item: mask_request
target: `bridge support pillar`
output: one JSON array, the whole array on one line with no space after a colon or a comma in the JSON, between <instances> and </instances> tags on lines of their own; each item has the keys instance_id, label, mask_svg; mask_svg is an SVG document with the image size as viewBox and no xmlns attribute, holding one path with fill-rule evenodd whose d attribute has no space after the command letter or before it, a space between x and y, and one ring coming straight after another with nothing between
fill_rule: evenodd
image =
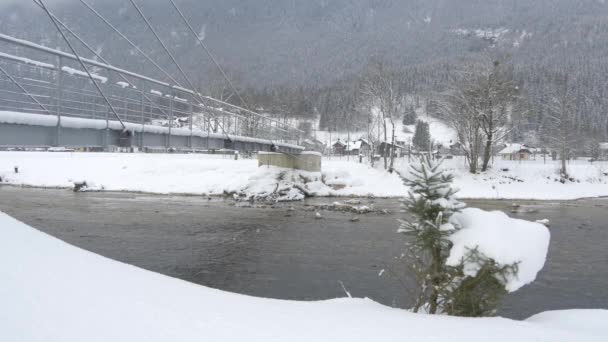
<instances>
[{"instance_id":1,"label":"bridge support pillar","mask_svg":"<svg viewBox=\"0 0 608 342\"><path fill-rule=\"evenodd\" d=\"M303 152L300 154L291 154L268 152L258 152L258 163L259 167L267 166L271 166L298 170L310 172L321 172L322 161L322 154L315 152Z\"/></svg>"}]
</instances>

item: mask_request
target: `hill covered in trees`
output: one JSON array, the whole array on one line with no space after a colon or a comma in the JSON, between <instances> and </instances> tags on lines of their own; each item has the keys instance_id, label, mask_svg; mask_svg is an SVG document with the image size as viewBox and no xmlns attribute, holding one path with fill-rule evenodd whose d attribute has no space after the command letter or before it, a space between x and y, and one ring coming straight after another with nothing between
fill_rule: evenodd
<instances>
[{"instance_id":1,"label":"hill covered in trees","mask_svg":"<svg viewBox=\"0 0 608 342\"><path fill-rule=\"evenodd\" d=\"M427 101L441 89L463 62L483 56L499 57L513 66L513 72L525 95L525 117L515 116L519 138L540 129L545 109L543 103L544 90L556 74L568 74L577 95L578 128L604 139L608 128L606 120L608 91L605 77L608 73L608 64L604 58L608 53L608 6L604 0L530 0L490 1L468 0L322 0L300 1L268 0L252 1L240 0L177 1L221 63L246 95L248 101L258 107L298 117L320 116L322 125L340 125L344 117L354 115L361 106L360 85L370 64L379 60L391 66L400 83L399 91L411 98L417 96ZM168 1L152 0L138 2L185 68L202 90L221 98L224 88L210 61L200 53ZM48 0L47 5L115 65L160 78L165 78L148 65L144 59L93 16L78 0ZM9 0L1 2L0 32L53 47L66 48L42 11L27 2ZM116 0L86 0L174 75L178 73L128 1Z\"/></svg>"}]
</instances>

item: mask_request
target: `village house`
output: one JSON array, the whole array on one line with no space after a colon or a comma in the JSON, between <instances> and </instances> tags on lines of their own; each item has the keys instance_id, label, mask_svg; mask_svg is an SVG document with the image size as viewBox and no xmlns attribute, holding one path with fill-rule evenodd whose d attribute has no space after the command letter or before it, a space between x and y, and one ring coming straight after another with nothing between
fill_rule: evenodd
<instances>
[{"instance_id":1,"label":"village house","mask_svg":"<svg viewBox=\"0 0 608 342\"><path fill-rule=\"evenodd\" d=\"M392 148L393 154L397 157L401 156L403 152L407 150L406 147L397 144L393 144L389 142L381 142L379 146L378 147L377 153L382 156L390 156L390 152Z\"/></svg>"},{"instance_id":2,"label":"village house","mask_svg":"<svg viewBox=\"0 0 608 342\"><path fill-rule=\"evenodd\" d=\"M344 155L345 153L346 148L346 144L339 139L334 143L332 144L331 149L331 154L336 155Z\"/></svg>"},{"instance_id":3,"label":"village house","mask_svg":"<svg viewBox=\"0 0 608 342\"><path fill-rule=\"evenodd\" d=\"M367 140L362 138L360 139L355 141L349 142L348 143L345 149L346 153L346 154L353 155L368 155L371 150L371 146Z\"/></svg>"},{"instance_id":4,"label":"village house","mask_svg":"<svg viewBox=\"0 0 608 342\"><path fill-rule=\"evenodd\" d=\"M523 144L509 143L511 144L505 144L505 147L498 153L502 158L504 160L528 160L532 159L532 155L533 153L531 148Z\"/></svg>"}]
</instances>

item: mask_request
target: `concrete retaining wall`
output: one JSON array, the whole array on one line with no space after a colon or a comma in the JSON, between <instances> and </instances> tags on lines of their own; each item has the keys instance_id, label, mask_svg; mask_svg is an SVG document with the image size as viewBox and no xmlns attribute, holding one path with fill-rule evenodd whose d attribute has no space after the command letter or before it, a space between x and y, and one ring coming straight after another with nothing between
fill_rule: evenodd
<instances>
[{"instance_id":1,"label":"concrete retaining wall","mask_svg":"<svg viewBox=\"0 0 608 342\"><path fill-rule=\"evenodd\" d=\"M272 166L284 168L294 169L311 172L321 172L321 154L314 152L303 152L300 154L290 154L266 152L260 152L258 155L258 162L259 166Z\"/></svg>"}]
</instances>

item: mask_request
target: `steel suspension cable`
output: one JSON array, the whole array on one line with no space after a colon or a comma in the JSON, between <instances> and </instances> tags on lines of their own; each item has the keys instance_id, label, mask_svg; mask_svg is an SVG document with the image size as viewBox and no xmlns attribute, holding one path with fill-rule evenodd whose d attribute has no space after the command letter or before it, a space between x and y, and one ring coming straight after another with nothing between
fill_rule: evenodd
<instances>
[{"instance_id":1,"label":"steel suspension cable","mask_svg":"<svg viewBox=\"0 0 608 342\"><path fill-rule=\"evenodd\" d=\"M153 34L164 50L178 69L183 78L185 79L189 86L193 90L195 89L194 85L184 71L166 45L159 36L147 18L141 10L134 0L129 0L132 5L136 10L148 28ZM222 124L216 119L218 125L222 131L229 141L233 141L225 130ZM202 103L202 97L198 92L194 91L194 92Z\"/></svg>"},{"instance_id":2,"label":"steel suspension cable","mask_svg":"<svg viewBox=\"0 0 608 342\"><path fill-rule=\"evenodd\" d=\"M170 0L173 7L177 12L186 26L199 44L198 44L212 61L218 69L225 80L229 85L232 90L237 96L239 100L245 109L251 112L247 104L241 95L223 69L204 42L195 31L192 26L183 13L174 1L175 0ZM269 139L273 145L277 146L276 145L271 136ZM132 2L134 0L129 0Z\"/></svg>"},{"instance_id":3,"label":"steel suspension cable","mask_svg":"<svg viewBox=\"0 0 608 342\"><path fill-rule=\"evenodd\" d=\"M90 80L94 85L107 104L114 115L124 129L126 129L124 122L123 122L105 94L97 83L88 69L67 38L65 34L52 16L42 0L34 0L34 2L38 1L44 11L49 17L56 28L74 55L77 59L80 65L87 74Z\"/></svg>"},{"instance_id":4,"label":"steel suspension cable","mask_svg":"<svg viewBox=\"0 0 608 342\"><path fill-rule=\"evenodd\" d=\"M50 115L55 115L49 111L46 107L46 106L36 99L34 95L33 95L26 89L13 77L0 65L0 72L10 79L19 89L45 111Z\"/></svg>"},{"instance_id":5,"label":"steel suspension cable","mask_svg":"<svg viewBox=\"0 0 608 342\"><path fill-rule=\"evenodd\" d=\"M147 54L127 37L121 32L104 17L84 0L78 0L86 7L101 20L111 29L129 44L133 48L137 50L144 58L152 64L171 81L176 85L183 88L183 86L176 80L165 70L160 66Z\"/></svg>"},{"instance_id":6,"label":"steel suspension cable","mask_svg":"<svg viewBox=\"0 0 608 342\"><path fill-rule=\"evenodd\" d=\"M237 96L244 107L249 110L249 108L247 104L232 82L223 69L204 42L195 31L192 26L183 13L173 0L170 0L171 4L180 16L182 20L188 28L191 33L195 38L198 42L200 46L215 65L220 72L222 76L229 85L232 90Z\"/></svg>"},{"instance_id":7,"label":"steel suspension cable","mask_svg":"<svg viewBox=\"0 0 608 342\"><path fill-rule=\"evenodd\" d=\"M91 52L94 56L98 58L104 63L110 65L110 63L106 60L89 45L82 39L72 30L60 20L51 12L49 11L51 15L57 22L61 26ZM158 105L151 100L149 96L145 93L142 88L142 93L145 99L149 101L156 108L166 117L169 118L169 115ZM124 81L130 84L132 83L122 74L118 73L119 77ZM42 8L40 4L35 0L34 1L37 5Z\"/></svg>"}]
</instances>

